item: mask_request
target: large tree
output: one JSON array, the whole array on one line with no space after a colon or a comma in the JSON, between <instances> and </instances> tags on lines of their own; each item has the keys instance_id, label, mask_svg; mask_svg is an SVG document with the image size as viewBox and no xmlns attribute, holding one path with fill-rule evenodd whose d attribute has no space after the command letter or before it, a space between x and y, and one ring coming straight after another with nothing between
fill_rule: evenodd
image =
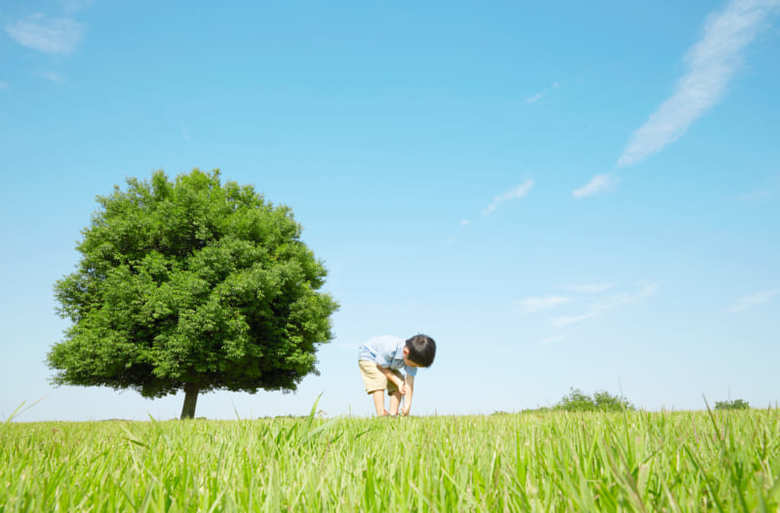
<instances>
[{"instance_id":1,"label":"large tree","mask_svg":"<svg viewBox=\"0 0 780 513\"><path fill-rule=\"evenodd\" d=\"M305 375L316 371L316 346L331 339L330 316L338 307L330 296L320 291L327 271L300 239L301 229L288 207L271 205L251 187L221 181L219 171L207 173L195 170L172 181L160 170L148 181L128 179L126 191L116 186L112 195L97 197L99 206L76 249L83 255L76 271L56 283L55 294L60 306L57 313L73 322L61 342L54 344L48 355L49 366L56 370L53 383L135 389L146 397L160 397L184 389L185 397L181 418L193 418L199 392L223 389L235 391L294 390Z\"/></svg>"}]
</instances>

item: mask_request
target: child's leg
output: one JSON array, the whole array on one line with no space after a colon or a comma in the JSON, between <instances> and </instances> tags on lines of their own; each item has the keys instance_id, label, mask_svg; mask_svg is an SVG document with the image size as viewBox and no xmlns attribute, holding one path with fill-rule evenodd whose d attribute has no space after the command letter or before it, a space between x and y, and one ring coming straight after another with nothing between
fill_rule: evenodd
<instances>
[{"instance_id":1,"label":"child's leg","mask_svg":"<svg viewBox=\"0 0 780 513\"><path fill-rule=\"evenodd\" d=\"M387 413L384 407L384 390L380 389L381 390L375 390L372 394L377 416L383 416Z\"/></svg>"},{"instance_id":2,"label":"child's leg","mask_svg":"<svg viewBox=\"0 0 780 513\"><path fill-rule=\"evenodd\" d=\"M387 413L384 407L384 389L388 386L388 381L384 375L379 370L375 362L367 360L359 360L358 363L363 380L365 385L365 389L368 394L372 396L377 415L382 416L386 415Z\"/></svg>"},{"instance_id":3,"label":"child's leg","mask_svg":"<svg viewBox=\"0 0 780 513\"><path fill-rule=\"evenodd\" d=\"M397 415L399 408L402 396L399 390L396 390L390 397L389 414L393 416Z\"/></svg>"}]
</instances>

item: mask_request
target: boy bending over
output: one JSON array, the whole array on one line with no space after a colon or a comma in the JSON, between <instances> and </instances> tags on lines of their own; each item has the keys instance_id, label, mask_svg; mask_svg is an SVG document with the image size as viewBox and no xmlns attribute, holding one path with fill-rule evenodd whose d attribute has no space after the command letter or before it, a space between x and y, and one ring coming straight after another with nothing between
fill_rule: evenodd
<instances>
[{"instance_id":1,"label":"boy bending over","mask_svg":"<svg viewBox=\"0 0 780 513\"><path fill-rule=\"evenodd\" d=\"M398 414L402 396L405 403L400 413L404 416L408 415L411 408L415 377L418 367L429 367L433 362L436 351L435 340L421 333L406 340L392 336L374 337L359 347L359 368L368 394L373 396L373 401L378 416ZM389 410L385 409L384 393L386 389L390 398ZM405 376L401 374L400 369L404 369Z\"/></svg>"}]
</instances>

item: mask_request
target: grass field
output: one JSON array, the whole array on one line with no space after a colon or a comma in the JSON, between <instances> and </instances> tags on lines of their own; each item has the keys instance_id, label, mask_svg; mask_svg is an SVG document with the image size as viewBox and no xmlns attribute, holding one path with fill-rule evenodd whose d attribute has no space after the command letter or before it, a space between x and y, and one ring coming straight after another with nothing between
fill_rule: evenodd
<instances>
[{"instance_id":1,"label":"grass field","mask_svg":"<svg viewBox=\"0 0 780 513\"><path fill-rule=\"evenodd\" d=\"M178 512L191 511L330 511L393 512L422 511L672 511L780 511L780 411L776 409L739 412L702 412L590 414L534 413L479 416L367 419L362 418L226 420L62 423L0 423L0 511Z\"/></svg>"}]
</instances>

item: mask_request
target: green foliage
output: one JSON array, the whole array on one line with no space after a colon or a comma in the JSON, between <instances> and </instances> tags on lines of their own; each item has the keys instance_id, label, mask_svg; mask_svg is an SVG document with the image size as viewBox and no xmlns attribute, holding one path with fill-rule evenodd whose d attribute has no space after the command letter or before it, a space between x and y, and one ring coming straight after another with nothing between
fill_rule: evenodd
<instances>
[{"instance_id":1,"label":"green foliage","mask_svg":"<svg viewBox=\"0 0 780 513\"><path fill-rule=\"evenodd\" d=\"M636 408L625 397L612 395L605 391L598 391L593 394L592 397L585 394L580 389L572 388L569 394L563 397L559 403L555 405L555 409L567 411L581 412L582 411L621 411L625 409L632 410Z\"/></svg>"},{"instance_id":2,"label":"green foliage","mask_svg":"<svg viewBox=\"0 0 780 513\"><path fill-rule=\"evenodd\" d=\"M237 421L139 422L114 421L82 423L64 422L0 424L0 510L6 512L242 512L419 512L639 512L699 513L704 512L780 512L780 410L727 412L671 412L569 413L369 419L353 418L318 419L314 416Z\"/></svg>"},{"instance_id":3,"label":"green foliage","mask_svg":"<svg viewBox=\"0 0 780 513\"><path fill-rule=\"evenodd\" d=\"M715 405L715 409L720 410L740 410L749 409L750 407L749 403L742 399L735 399L737 400L721 401L716 401Z\"/></svg>"},{"instance_id":4,"label":"green foliage","mask_svg":"<svg viewBox=\"0 0 780 513\"><path fill-rule=\"evenodd\" d=\"M112 195L98 197L99 206L76 249L83 255L76 271L56 283L55 290L60 315L73 321L63 340L51 347L47 363L56 371L54 383L134 389L147 397L161 397L188 386L200 391L219 389L254 392L259 389L294 390L304 376L316 370L316 345L332 339L329 317L338 306L328 294L320 293L327 271L300 239L301 229L288 207L268 204L252 187L221 181L219 171L208 173L195 170L172 181L160 170L149 181L127 180L127 191L115 186Z\"/></svg>"}]
</instances>

